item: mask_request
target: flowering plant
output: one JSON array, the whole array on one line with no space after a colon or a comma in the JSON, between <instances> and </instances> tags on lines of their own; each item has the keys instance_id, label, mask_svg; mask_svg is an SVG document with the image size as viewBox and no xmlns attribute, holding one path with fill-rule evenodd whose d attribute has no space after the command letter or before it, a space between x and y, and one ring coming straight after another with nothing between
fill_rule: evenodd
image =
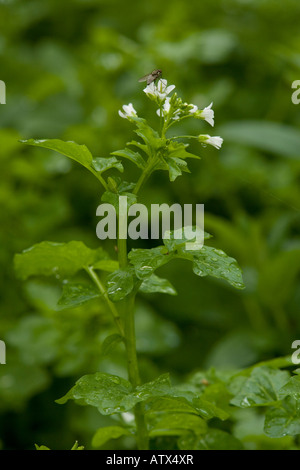
<instances>
[{"instance_id":1,"label":"flowering plant","mask_svg":"<svg viewBox=\"0 0 300 470\"><path fill-rule=\"evenodd\" d=\"M140 373L136 348L135 325L135 299L139 292L158 292L176 296L176 291L169 281L158 276L156 270L173 260L179 258L191 261L193 272L199 276L213 276L229 282L233 287L243 288L242 273L235 260L222 251L206 245L192 252L185 248L186 238L177 239L175 231L169 231L169 236L163 239L163 244L151 249L133 249L128 253L127 240L118 233L117 246L117 259L112 259L102 247L91 249L78 240L67 243L42 242L15 256L15 269L21 280L33 276L54 276L62 281L62 293L57 309L73 308L98 298L104 303L115 324L116 332L106 338L102 346L108 353L117 343L123 343L126 352L128 379L100 371L82 376L65 396L56 401L61 404L71 399L83 404L94 406L101 414L114 416L118 423L98 430L93 439L93 445L98 448L110 439L130 435L135 436L138 449L148 449L150 440L162 436L180 436L184 447L184 435L188 436L190 440L207 434L209 430L207 423L212 418L226 419L227 414L215 404L213 394L200 398L204 391L186 384L179 387L171 385L168 373L158 377L149 382L143 383ZM171 183L184 172L188 172L187 158L201 158L187 151L188 144L182 142L182 138L195 138L202 144L220 148L223 141L222 137L204 134L196 136L167 136L167 131L173 124L189 117L206 121L209 125L214 126L214 112L211 104L200 111L196 105L186 103L174 93L170 96L176 86L167 84L166 79L160 79L156 84L153 80L144 90L148 98L156 104L159 121L158 130L153 129L144 118L139 116L132 103L123 106L119 112L120 116L136 126L135 132L141 140L130 140L124 149L115 151L108 157L94 157L85 145L53 139L22 141L26 144L51 149L69 157L86 168L96 177L103 188L102 201L113 205L120 218L119 196L125 195L130 205L135 203L142 187L154 171L167 170ZM114 174L106 177L107 170L124 172L122 158L130 160L141 172L136 182L126 182ZM75 280L78 272L86 273L86 282ZM210 235L204 232L204 238L208 239Z\"/></svg>"}]
</instances>

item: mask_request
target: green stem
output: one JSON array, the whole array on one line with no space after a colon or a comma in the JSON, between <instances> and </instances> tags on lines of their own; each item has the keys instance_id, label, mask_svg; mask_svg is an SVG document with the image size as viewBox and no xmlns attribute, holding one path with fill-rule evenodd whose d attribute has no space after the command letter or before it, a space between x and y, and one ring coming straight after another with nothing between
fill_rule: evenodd
<instances>
[{"instance_id":1,"label":"green stem","mask_svg":"<svg viewBox=\"0 0 300 470\"><path fill-rule=\"evenodd\" d=\"M120 270L126 268L128 260L127 259L127 240L118 238L118 258Z\"/></svg>"},{"instance_id":2,"label":"green stem","mask_svg":"<svg viewBox=\"0 0 300 470\"><path fill-rule=\"evenodd\" d=\"M92 169L91 170L92 172L96 177L102 185L106 191L109 189L107 184L103 177L102 177L100 173Z\"/></svg>"},{"instance_id":3,"label":"green stem","mask_svg":"<svg viewBox=\"0 0 300 470\"><path fill-rule=\"evenodd\" d=\"M107 292L96 273L95 272L92 267L87 267L86 270L87 272L94 282L103 296L113 316L116 325L121 335L124 337L125 331L124 333L124 328L118 311L114 303L109 300Z\"/></svg>"},{"instance_id":4,"label":"green stem","mask_svg":"<svg viewBox=\"0 0 300 470\"><path fill-rule=\"evenodd\" d=\"M151 158L148 162L148 164L141 175L136 184L132 192L133 192L133 194L137 195L142 186L150 176L154 169L157 164L158 160L157 157L153 157L155 158Z\"/></svg>"},{"instance_id":5,"label":"green stem","mask_svg":"<svg viewBox=\"0 0 300 470\"><path fill-rule=\"evenodd\" d=\"M134 389L141 384L139 372L136 348L135 321L134 314L135 292L120 302L120 308L121 308L124 325L125 335L124 334L127 360L128 377ZM137 440L137 445L139 450L144 450L148 449L148 434L144 419L144 414L143 405L139 403L135 407L134 411L135 415ZM126 240L118 239L118 256L120 268L126 268L128 262L127 257L127 247Z\"/></svg>"}]
</instances>

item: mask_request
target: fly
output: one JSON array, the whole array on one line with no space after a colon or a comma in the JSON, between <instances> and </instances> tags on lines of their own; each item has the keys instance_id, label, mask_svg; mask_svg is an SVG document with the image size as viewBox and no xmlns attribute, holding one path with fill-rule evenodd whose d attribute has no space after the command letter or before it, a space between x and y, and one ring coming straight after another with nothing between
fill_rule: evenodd
<instances>
[{"instance_id":1,"label":"fly","mask_svg":"<svg viewBox=\"0 0 300 470\"><path fill-rule=\"evenodd\" d=\"M158 69L155 70L151 72L152 73L146 75L142 77L137 81L141 82L146 81L148 86L151 83L161 77L162 73L162 70Z\"/></svg>"}]
</instances>

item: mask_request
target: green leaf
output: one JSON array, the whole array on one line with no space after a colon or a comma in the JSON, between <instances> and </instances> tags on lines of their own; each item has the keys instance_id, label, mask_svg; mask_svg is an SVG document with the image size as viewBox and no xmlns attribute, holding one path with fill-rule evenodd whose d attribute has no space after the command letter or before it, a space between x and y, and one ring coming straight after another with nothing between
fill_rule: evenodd
<instances>
[{"instance_id":1,"label":"green leaf","mask_svg":"<svg viewBox=\"0 0 300 470\"><path fill-rule=\"evenodd\" d=\"M181 436L178 440L178 445L180 449L185 450L242 450L243 446L242 442L232 435L224 431L217 429L209 429L204 436L195 436L195 434L191 432Z\"/></svg>"},{"instance_id":2,"label":"green leaf","mask_svg":"<svg viewBox=\"0 0 300 470\"><path fill-rule=\"evenodd\" d=\"M215 416L222 420L227 418L231 414L231 410L230 401L232 396L227 387L224 383L220 381L204 387L204 391L201 396L199 402L197 398L193 400L193 405L200 411L202 405L202 401L207 402L212 405L211 412L215 414Z\"/></svg>"},{"instance_id":3,"label":"green leaf","mask_svg":"<svg viewBox=\"0 0 300 470\"><path fill-rule=\"evenodd\" d=\"M119 426L109 426L107 427L98 429L92 439L92 445L95 449L100 447L108 441L112 439L117 439L122 436L131 434L129 430L123 427Z\"/></svg>"},{"instance_id":4,"label":"green leaf","mask_svg":"<svg viewBox=\"0 0 300 470\"><path fill-rule=\"evenodd\" d=\"M214 277L223 279L230 283L234 287L241 289L245 287L243 282L242 273L235 259L230 257L224 251L208 246L204 246L198 251L194 251L184 252L189 254L189 258L192 253L193 261L193 272L199 276L205 276L209 275Z\"/></svg>"},{"instance_id":5,"label":"green leaf","mask_svg":"<svg viewBox=\"0 0 300 470\"><path fill-rule=\"evenodd\" d=\"M268 406L273 405L280 400L279 391L287 382L289 379L289 372L273 369L265 366L254 368L248 379L241 380L241 386L239 390L231 401L233 405L244 408L255 406Z\"/></svg>"},{"instance_id":6,"label":"green leaf","mask_svg":"<svg viewBox=\"0 0 300 470\"><path fill-rule=\"evenodd\" d=\"M14 266L17 274L20 279L24 280L31 276L36 276L40 275L47 276L53 275L59 277L71 276L80 270L92 265L98 261L109 258L107 254L102 248L94 249L87 248L81 241L73 241L66 243L58 243L45 241L31 247L20 254L16 254L14 258Z\"/></svg>"},{"instance_id":7,"label":"green leaf","mask_svg":"<svg viewBox=\"0 0 300 470\"><path fill-rule=\"evenodd\" d=\"M191 235L197 230L201 230L195 226L186 226L181 229L174 230L165 232L163 241L164 245L168 248L169 251L174 251L181 247L184 248L186 243L191 243L195 242L196 238L196 233L193 238L187 238L186 234ZM213 236L208 233L203 231L203 240L208 239ZM168 236L168 238L165 237ZM200 236L200 231L199 234Z\"/></svg>"},{"instance_id":8,"label":"green leaf","mask_svg":"<svg viewBox=\"0 0 300 470\"><path fill-rule=\"evenodd\" d=\"M134 274L132 269L128 268L123 270L120 269L108 275L106 279L107 291L108 296L111 301L117 302L123 299L132 292L135 285Z\"/></svg>"},{"instance_id":9,"label":"green leaf","mask_svg":"<svg viewBox=\"0 0 300 470\"><path fill-rule=\"evenodd\" d=\"M174 158L166 158L164 159L168 169L169 173L169 178L172 183L177 177L182 175L182 171L189 172L186 161L176 157L177 158L172 157Z\"/></svg>"},{"instance_id":10,"label":"green leaf","mask_svg":"<svg viewBox=\"0 0 300 470\"><path fill-rule=\"evenodd\" d=\"M149 428L149 437L166 436L179 436L185 433L190 430L197 435L206 433L207 427L206 422L198 416L194 414L184 413L177 413L146 413L146 421Z\"/></svg>"},{"instance_id":11,"label":"green leaf","mask_svg":"<svg viewBox=\"0 0 300 470\"><path fill-rule=\"evenodd\" d=\"M187 413L198 414L195 408L183 397L178 397L166 396L164 397L154 398L147 400L145 407L146 413L160 413L158 414L167 413Z\"/></svg>"},{"instance_id":12,"label":"green leaf","mask_svg":"<svg viewBox=\"0 0 300 470\"><path fill-rule=\"evenodd\" d=\"M202 418L207 419L218 418L222 420L225 420L229 418L229 413L218 407L213 403L210 402L206 400L201 397L195 397L197 398L193 399L192 403L194 407L201 416Z\"/></svg>"},{"instance_id":13,"label":"green leaf","mask_svg":"<svg viewBox=\"0 0 300 470\"><path fill-rule=\"evenodd\" d=\"M35 449L38 450L49 450L51 449L46 446L44 445L38 446L40 445L35 444Z\"/></svg>"},{"instance_id":14,"label":"green leaf","mask_svg":"<svg viewBox=\"0 0 300 470\"><path fill-rule=\"evenodd\" d=\"M147 156L151 156L151 153L147 145L141 143L134 140L132 140L125 145L130 146L134 146L140 149L144 152L145 152Z\"/></svg>"},{"instance_id":15,"label":"green leaf","mask_svg":"<svg viewBox=\"0 0 300 470\"><path fill-rule=\"evenodd\" d=\"M134 152L133 150L125 148L125 149L112 152L111 154L114 155L123 157L128 159L136 165L141 169L143 170L145 168L146 164L146 163L142 156L138 152Z\"/></svg>"},{"instance_id":16,"label":"green leaf","mask_svg":"<svg viewBox=\"0 0 300 470\"><path fill-rule=\"evenodd\" d=\"M116 168L117 169L121 172L125 171L124 170L122 163L114 157L110 157L106 158L102 157L97 157L92 160L92 165L95 170L100 173L102 173L107 170L112 168Z\"/></svg>"},{"instance_id":17,"label":"green leaf","mask_svg":"<svg viewBox=\"0 0 300 470\"><path fill-rule=\"evenodd\" d=\"M177 295L176 291L169 281L165 279L159 277L154 274L151 275L151 276L143 280L139 290L144 293L152 293L156 292L163 293L171 295Z\"/></svg>"},{"instance_id":18,"label":"green leaf","mask_svg":"<svg viewBox=\"0 0 300 470\"><path fill-rule=\"evenodd\" d=\"M66 395L55 401L59 404L64 404L70 399L76 400L80 405L90 405L96 407L103 415L110 415L116 413L122 413L130 410L139 402L145 401L149 398L157 396L163 396L174 393L174 389L171 387L168 374L164 374L153 381L139 386L133 391L130 382L120 377L111 374L96 372L98 373L82 376Z\"/></svg>"},{"instance_id":19,"label":"green leaf","mask_svg":"<svg viewBox=\"0 0 300 470\"><path fill-rule=\"evenodd\" d=\"M292 436L300 434L300 410L299 401L294 400L292 397L288 397L282 401L280 407L273 407L267 410L265 418L264 430L266 434L270 437L275 438L279 438L288 435L292 435Z\"/></svg>"},{"instance_id":20,"label":"green leaf","mask_svg":"<svg viewBox=\"0 0 300 470\"><path fill-rule=\"evenodd\" d=\"M165 141L161 139L157 131L156 131L149 126L145 120L138 122L136 122L138 129L134 131L139 137L141 137L146 145L154 150L156 150L160 148L160 147L164 147Z\"/></svg>"},{"instance_id":21,"label":"green leaf","mask_svg":"<svg viewBox=\"0 0 300 470\"><path fill-rule=\"evenodd\" d=\"M104 342L102 343L101 352L102 356L107 356L116 345L124 340L125 339L121 336L117 334L113 334L105 338Z\"/></svg>"},{"instance_id":22,"label":"green leaf","mask_svg":"<svg viewBox=\"0 0 300 470\"><path fill-rule=\"evenodd\" d=\"M27 140L21 140L21 142L30 145L38 147L46 148L57 152L66 156L82 165L90 171L97 176L97 172L93 169L92 162L93 158L88 148L84 145L80 145L75 142L71 141L64 141L57 139L46 139L40 140L31 139Z\"/></svg>"},{"instance_id":23,"label":"green leaf","mask_svg":"<svg viewBox=\"0 0 300 470\"><path fill-rule=\"evenodd\" d=\"M171 386L169 375L168 373L163 374L153 381L147 383L137 387L136 388L132 395L138 399L138 401L144 401L155 396L163 396L168 395L174 393L174 389Z\"/></svg>"},{"instance_id":24,"label":"green leaf","mask_svg":"<svg viewBox=\"0 0 300 470\"><path fill-rule=\"evenodd\" d=\"M101 295L98 289L91 284L74 283L68 282L63 284L63 291L57 305L57 310L59 310L76 307L85 303L92 299L99 297Z\"/></svg>"},{"instance_id":25,"label":"green leaf","mask_svg":"<svg viewBox=\"0 0 300 470\"><path fill-rule=\"evenodd\" d=\"M135 405L136 401L131 395L132 387L128 381L120 377L105 373L97 372L97 373L81 377L66 395L55 401L59 404L64 404L70 399L76 400L83 405L90 405L96 407L101 414L108 415L119 412L124 412L129 410ZM125 405L123 403L126 398Z\"/></svg>"},{"instance_id":26,"label":"green leaf","mask_svg":"<svg viewBox=\"0 0 300 470\"><path fill-rule=\"evenodd\" d=\"M119 265L118 261L112 260L106 259L108 260L100 260L93 265L93 269L96 269L105 271L109 272L113 272L119 269Z\"/></svg>"},{"instance_id":27,"label":"green leaf","mask_svg":"<svg viewBox=\"0 0 300 470\"><path fill-rule=\"evenodd\" d=\"M132 265L134 266L136 274L139 279L144 279L149 276L159 267L167 263L172 258L172 254L169 254L167 248L162 246L160 246L150 249L132 249L128 255L128 257Z\"/></svg>"},{"instance_id":28,"label":"green leaf","mask_svg":"<svg viewBox=\"0 0 300 470\"><path fill-rule=\"evenodd\" d=\"M84 446L80 446L78 445L78 441L75 441L74 445L72 446L71 450L84 450Z\"/></svg>"},{"instance_id":29,"label":"green leaf","mask_svg":"<svg viewBox=\"0 0 300 470\"><path fill-rule=\"evenodd\" d=\"M202 158L198 156L190 153L186 151L186 149L189 145L182 142L177 142L173 140L168 143L167 147L168 157L170 158L177 159L175 158L182 159L191 158L196 159L200 159Z\"/></svg>"},{"instance_id":30,"label":"green leaf","mask_svg":"<svg viewBox=\"0 0 300 470\"><path fill-rule=\"evenodd\" d=\"M284 397L288 395L289 395L299 400L300 398L300 376L298 375L290 378L288 382L279 390L279 396L283 398Z\"/></svg>"}]
</instances>

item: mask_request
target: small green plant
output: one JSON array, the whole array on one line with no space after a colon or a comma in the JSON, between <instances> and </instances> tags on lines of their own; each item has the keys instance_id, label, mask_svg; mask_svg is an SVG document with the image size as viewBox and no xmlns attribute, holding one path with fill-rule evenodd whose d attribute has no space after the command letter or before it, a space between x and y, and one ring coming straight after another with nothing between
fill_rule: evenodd
<instances>
[{"instance_id":1,"label":"small green plant","mask_svg":"<svg viewBox=\"0 0 300 470\"><path fill-rule=\"evenodd\" d=\"M107 355L117 343L123 343L126 352L128 379L100 371L83 376L75 384L57 403L62 404L72 399L80 404L93 406L104 415L113 415L117 424L99 429L93 437L92 445L96 448L102 447L108 440L128 436L135 436L138 449L148 449L151 441L159 437L171 437L174 441L174 448L187 449L241 449L244 445L234 434L217 424L234 419L236 410L260 407L267 410L264 428L267 436L279 438L300 433L300 413L298 403L300 384L298 375L291 377L290 372L278 370L292 366L288 358L270 361L241 371L219 372L212 370L193 374L186 383L173 386L167 373L147 383L141 383L136 347L135 326L135 300L139 291L150 293L157 292L174 295L176 291L169 281L158 276L155 270L178 258L190 261L194 273L199 276L212 276L223 279L239 290L244 288L241 270L235 260L222 251L206 245L197 250L186 250L187 237L183 234L179 239L175 231L170 231L160 246L148 249L132 249L128 252L126 238L117 236L117 258L112 260L103 248L91 249L79 240L66 243L41 242L15 256L15 268L19 278L25 280L31 276L55 276L62 280L62 294L58 304L60 309L75 307L98 297L105 303L115 324L116 332L106 338L101 348ZM174 85L168 86L166 79L160 79L149 84L143 91L156 107L157 129L153 129L144 118L139 117L132 104L124 105L119 115L134 125L138 140L130 140L124 149L112 152L111 156L94 158L86 146L55 139L45 140L24 140L25 144L50 149L58 152L78 162L96 177L103 190L101 202L112 204L119 219L119 196L127 196L128 208L136 203L144 185L155 171L167 171L171 183L184 172L189 172L187 162L189 158L200 159L197 155L188 152L184 139L196 139L202 146L211 145L219 150L223 141L220 136L200 135L168 136L170 127L187 118L202 120L214 126L214 113L211 105L200 111L195 105L183 102L174 90ZM129 159L141 172L136 182L126 182L118 176L105 176L105 171L112 170L122 173L124 169L121 159ZM76 281L76 274L81 271L88 275L85 283ZM210 235L204 232L204 238L208 239Z\"/></svg>"}]
</instances>

